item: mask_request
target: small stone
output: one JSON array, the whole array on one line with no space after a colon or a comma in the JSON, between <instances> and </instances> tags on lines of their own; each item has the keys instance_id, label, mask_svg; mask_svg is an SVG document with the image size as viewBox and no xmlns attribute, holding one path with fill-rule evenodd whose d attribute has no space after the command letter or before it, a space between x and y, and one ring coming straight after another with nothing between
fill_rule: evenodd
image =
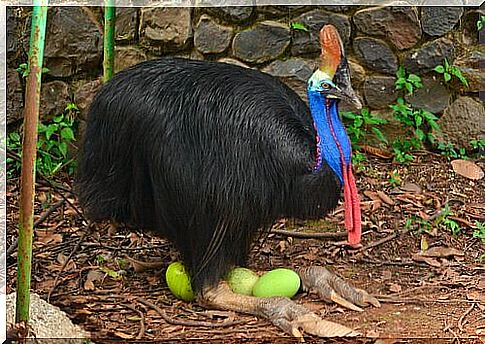
<instances>
[{"instance_id":1,"label":"small stone","mask_svg":"<svg viewBox=\"0 0 485 344\"><path fill-rule=\"evenodd\" d=\"M248 6L225 6L221 7L210 7L206 9L207 12L214 16L219 18L224 21L228 23L241 23L246 21L250 19L254 11L254 7Z\"/></svg>"},{"instance_id":2,"label":"small stone","mask_svg":"<svg viewBox=\"0 0 485 344\"><path fill-rule=\"evenodd\" d=\"M41 341L47 344L63 342L68 344L79 343L84 343L91 337L90 333L82 329L80 326L73 324L65 312L41 299L36 293L30 293L30 311L29 326L30 334L27 341ZM7 333L15 332L15 292L6 296L6 315Z\"/></svg>"},{"instance_id":3,"label":"small stone","mask_svg":"<svg viewBox=\"0 0 485 344\"><path fill-rule=\"evenodd\" d=\"M452 41L446 38L439 38L422 46L421 48L410 53L405 58L403 64L407 71L419 74L430 72L438 65L443 63L443 62L446 57L450 63L454 53L454 46Z\"/></svg>"},{"instance_id":4,"label":"small stone","mask_svg":"<svg viewBox=\"0 0 485 344\"><path fill-rule=\"evenodd\" d=\"M223 26L216 24L208 15L203 15L200 19L195 30L194 37L194 44L197 50L204 54L221 53L227 49L231 42L233 31L231 27Z\"/></svg>"},{"instance_id":5,"label":"small stone","mask_svg":"<svg viewBox=\"0 0 485 344\"><path fill-rule=\"evenodd\" d=\"M132 7L117 7L116 10L116 41L133 41L135 38L137 27L137 9Z\"/></svg>"},{"instance_id":6,"label":"small stone","mask_svg":"<svg viewBox=\"0 0 485 344\"><path fill-rule=\"evenodd\" d=\"M42 84L41 91L41 99L39 112L39 116L41 120L47 120L61 113L63 113L66 107L71 101L71 97L69 93L69 88L68 84L62 81L57 80Z\"/></svg>"},{"instance_id":7,"label":"small stone","mask_svg":"<svg viewBox=\"0 0 485 344\"><path fill-rule=\"evenodd\" d=\"M57 77L68 77L80 72L92 72L92 70L98 68L99 63L102 59L102 38L101 25L95 21L95 15L90 16L80 7L73 7L64 6L60 7L49 7L44 54L44 64L49 70L48 74Z\"/></svg>"},{"instance_id":8,"label":"small stone","mask_svg":"<svg viewBox=\"0 0 485 344\"><path fill-rule=\"evenodd\" d=\"M7 115L6 116L7 124L13 123L23 118L23 91L21 82L19 74L15 69L9 68L7 70L7 80L6 87L7 91L6 104Z\"/></svg>"},{"instance_id":9,"label":"small stone","mask_svg":"<svg viewBox=\"0 0 485 344\"><path fill-rule=\"evenodd\" d=\"M422 79L423 87L419 89L416 89L412 95L406 95L405 98L408 102L416 108L420 108L424 109L433 113L439 113L443 111L449 104L451 100L451 95L447 88L440 79L439 81L436 77L428 77Z\"/></svg>"},{"instance_id":10,"label":"small stone","mask_svg":"<svg viewBox=\"0 0 485 344\"><path fill-rule=\"evenodd\" d=\"M266 21L261 23L260 23L253 28L238 33L234 38L232 47L234 56L246 62L255 63L263 63L275 59L283 53L290 44L290 31L288 27L279 23L271 21Z\"/></svg>"},{"instance_id":11,"label":"small stone","mask_svg":"<svg viewBox=\"0 0 485 344\"><path fill-rule=\"evenodd\" d=\"M362 32L371 35L387 37L399 50L411 48L420 40L422 33L416 9L408 6L398 7L379 7L381 6L363 9L356 12L352 18L357 28Z\"/></svg>"},{"instance_id":12,"label":"small stone","mask_svg":"<svg viewBox=\"0 0 485 344\"><path fill-rule=\"evenodd\" d=\"M450 142L459 148L464 148L471 149L470 142L471 140L480 138L481 133L485 132L485 110L482 103L470 97L458 97L450 106L446 108L442 116L437 122L440 127L441 131L434 133L438 140L446 143Z\"/></svg>"},{"instance_id":13,"label":"small stone","mask_svg":"<svg viewBox=\"0 0 485 344\"><path fill-rule=\"evenodd\" d=\"M147 60L146 54L141 50L135 47L131 46L123 47L118 45L115 49L115 74L129 67L137 64Z\"/></svg>"},{"instance_id":14,"label":"small stone","mask_svg":"<svg viewBox=\"0 0 485 344\"><path fill-rule=\"evenodd\" d=\"M189 42L192 37L191 14L191 9L184 7L158 7L154 8L144 8L141 10L140 31L140 35L141 43L149 48L159 47L162 53L182 50L187 47Z\"/></svg>"},{"instance_id":15,"label":"small stone","mask_svg":"<svg viewBox=\"0 0 485 344\"><path fill-rule=\"evenodd\" d=\"M356 55L363 64L369 68L382 73L394 75L396 73L398 66L398 62L396 57L388 45L383 41L378 39L365 37L359 37L354 40L353 45L354 51Z\"/></svg>"},{"instance_id":16,"label":"small stone","mask_svg":"<svg viewBox=\"0 0 485 344\"><path fill-rule=\"evenodd\" d=\"M440 36L452 30L459 21L463 13L463 8L459 6L448 6L446 7L435 6L431 7L423 7L421 10L421 18L423 31L431 36Z\"/></svg>"},{"instance_id":17,"label":"small stone","mask_svg":"<svg viewBox=\"0 0 485 344\"><path fill-rule=\"evenodd\" d=\"M319 10L314 10L303 14L295 19L294 21L302 24L310 31L293 30L292 34L293 38L292 41L291 54L294 56L313 53L320 52L319 33L324 24L331 24L336 27L340 35L344 45L348 44L350 37L351 27L349 18L345 15Z\"/></svg>"},{"instance_id":18,"label":"small stone","mask_svg":"<svg viewBox=\"0 0 485 344\"><path fill-rule=\"evenodd\" d=\"M395 102L398 96L398 93L395 89L395 78L387 76L370 76L365 79L363 90L364 90L364 97L367 104L371 109L380 109L387 108L391 104Z\"/></svg>"},{"instance_id":19,"label":"small stone","mask_svg":"<svg viewBox=\"0 0 485 344\"><path fill-rule=\"evenodd\" d=\"M287 60L277 60L261 70L264 72L277 77L291 88L305 101L307 101L307 81L311 76L313 72L318 65L316 60L310 60L298 58L292 58Z\"/></svg>"}]
</instances>

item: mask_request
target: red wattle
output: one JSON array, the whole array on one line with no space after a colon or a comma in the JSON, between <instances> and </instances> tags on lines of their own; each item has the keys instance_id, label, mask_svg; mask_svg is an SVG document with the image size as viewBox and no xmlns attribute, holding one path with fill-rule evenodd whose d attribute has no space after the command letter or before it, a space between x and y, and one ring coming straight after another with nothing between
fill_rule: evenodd
<instances>
[{"instance_id":1,"label":"red wattle","mask_svg":"<svg viewBox=\"0 0 485 344\"><path fill-rule=\"evenodd\" d=\"M350 163L348 166L347 180L343 183L348 186L344 188L344 195L346 219L346 225L348 233L348 241L350 245L354 246L359 244L361 239L362 228L361 221L361 215L360 202L355 180L352 171L352 167ZM348 198L345 198L345 188L349 189L347 190ZM347 215L350 220L347 225Z\"/></svg>"}]
</instances>

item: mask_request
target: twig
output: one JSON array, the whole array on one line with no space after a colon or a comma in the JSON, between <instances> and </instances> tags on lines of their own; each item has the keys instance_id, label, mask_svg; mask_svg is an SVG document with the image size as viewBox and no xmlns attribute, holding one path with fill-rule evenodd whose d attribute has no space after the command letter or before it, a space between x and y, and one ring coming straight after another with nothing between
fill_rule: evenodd
<instances>
[{"instance_id":1,"label":"twig","mask_svg":"<svg viewBox=\"0 0 485 344\"><path fill-rule=\"evenodd\" d=\"M120 305L130 309L135 312L139 314L140 318L140 330L136 338L138 340L142 338L144 336L145 332L145 318L143 312L137 309L133 306L128 304L121 303Z\"/></svg>"},{"instance_id":2,"label":"twig","mask_svg":"<svg viewBox=\"0 0 485 344\"><path fill-rule=\"evenodd\" d=\"M399 233L395 232L394 233L388 236L373 242L364 247L361 248L360 251L364 251L377 246L381 245L394 239L399 235L397 234Z\"/></svg>"},{"instance_id":3,"label":"twig","mask_svg":"<svg viewBox=\"0 0 485 344\"><path fill-rule=\"evenodd\" d=\"M343 232L326 232L322 233L314 232L309 233L307 232L298 232L285 230L273 229L270 232L270 234L277 234L290 237L299 238L303 238L326 239L340 239L346 237L347 237L347 233Z\"/></svg>"},{"instance_id":4,"label":"twig","mask_svg":"<svg viewBox=\"0 0 485 344\"><path fill-rule=\"evenodd\" d=\"M463 327L465 323L464 322L465 319L467 315L468 315L471 313L475 306L475 303L472 303L472 304L463 314L459 319L458 323L458 327L462 332L464 331Z\"/></svg>"},{"instance_id":5,"label":"twig","mask_svg":"<svg viewBox=\"0 0 485 344\"><path fill-rule=\"evenodd\" d=\"M78 249L83 241L90 231L91 229L94 225L90 225L89 224L87 229L83 234L65 261L55 279L53 285L48 294L47 298L47 302L50 302L50 297L53 292L57 286L60 276L71 259L74 254Z\"/></svg>"},{"instance_id":6,"label":"twig","mask_svg":"<svg viewBox=\"0 0 485 344\"><path fill-rule=\"evenodd\" d=\"M145 305L153 309L169 324L182 326L199 327L219 328L232 326L246 322L242 320L230 321L222 323L214 323L202 321L185 320L177 319L172 319L171 317L167 316L165 312L161 308L149 301L145 299L140 297L136 297L136 300Z\"/></svg>"},{"instance_id":7,"label":"twig","mask_svg":"<svg viewBox=\"0 0 485 344\"><path fill-rule=\"evenodd\" d=\"M65 200L63 199L62 199L52 205L34 222L33 227L35 228L44 221L58 208L64 204ZM7 256L9 256L16 250L18 243L18 238L15 238L14 242L10 245L7 251Z\"/></svg>"}]
</instances>

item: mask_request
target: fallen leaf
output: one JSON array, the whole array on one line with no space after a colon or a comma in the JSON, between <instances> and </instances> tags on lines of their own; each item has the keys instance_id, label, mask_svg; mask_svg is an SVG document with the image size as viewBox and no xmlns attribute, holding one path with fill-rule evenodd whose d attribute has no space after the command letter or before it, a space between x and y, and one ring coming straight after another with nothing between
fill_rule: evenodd
<instances>
[{"instance_id":1,"label":"fallen leaf","mask_svg":"<svg viewBox=\"0 0 485 344\"><path fill-rule=\"evenodd\" d=\"M369 198L373 201L381 201L381 199L378 194L378 193L373 191L367 190L366 189L363 193L365 196Z\"/></svg>"},{"instance_id":2,"label":"fallen leaf","mask_svg":"<svg viewBox=\"0 0 485 344\"><path fill-rule=\"evenodd\" d=\"M435 247L429 248L426 252L422 252L421 255L425 257L438 257L442 258L456 256L464 256L464 252L461 251L453 248L438 246L439 247Z\"/></svg>"},{"instance_id":3,"label":"fallen leaf","mask_svg":"<svg viewBox=\"0 0 485 344\"><path fill-rule=\"evenodd\" d=\"M402 191L414 193L420 193L422 192L422 188L418 185L410 182L405 183L399 187Z\"/></svg>"},{"instance_id":4,"label":"fallen leaf","mask_svg":"<svg viewBox=\"0 0 485 344\"><path fill-rule=\"evenodd\" d=\"M119 331L115 331L114 334L119 337L123 339L133 339L133 336Z\"/></svg>"},{"instance_id":5,"label":"fallen leaf","mask_svg":"<svg viewBox=\"0 0 485 344\"><path fill-rule=\"evenodd\" d=\"M389 205L394 205L395 203L387 194L382 191L378 190L380 191L377 191L377 194L381 200L385 203Z\"/></svg>"},{"instance_id":6,"label":"fallen leaf","mask_svg":"<svg viewBox=\"0 0 485 344\"><path fill-rule=\"evenodd\" d=\"M96 281L100 281L103 279L104 275L101 271L97 270L90 270L87 275L86 280L84 284L84 289L87 290L95 290L95 286L94 282Z\"/></svg>"},{"instance_id":7,"label":"fallen leaf","mask_svg":"<svg viewBox=\"0 0 485 344\"><path fill-rule=\"evenodd\" d=\"M419 262L423 262L431 266L437 267L441 267L441 263L434 259L433 258L425 257L419 254L413 254L412 259L415 261Z\"/></svg>"},{"instance_id":8,"label":"fallen leaf","mask_svg":"<svg viewBox=\"0 0 485 344\"><path fill-rule=\"evenodd\" d=\"M54 233L46 231L36 231L37 240L35 240L39 243L46 244L54 244L61 243L63 239L62 235L57 233Z\"/></svg>"},{"instance_id":9,"label":"fallen leaf","mask_svg":"<svg viewBox=\"0 0 485 344\"><path fill-rule=\"evenodd\" d=\"M397 293L401 292L402 288L399 284L394 283L390 283L389 291Z\"/></svg>"},{"instance_id":10,"label":"fallen leaf","mask_svg":"<svg viewBox=\"0 0 485 344\"><path fill-rule=\"evenodd\" d=\"M478 180L483 178L485 174L483 170L477 165L473 162L468 160L457 159L452 161L451 164L453 168L454 172L460 175L473 180Z\"/></svg>"},{"instance_id":11,"label":"fallen leaf","mask_svg":"<svg viewBox=\"0 0 485 344\"><path fill-rule=\"evenodd\" d=\"M148 270L158 270L162 268L164 264L160 261L156 262L145 262L137 260L134 259L128 256L125 256L125 259L130 262L135 272L142 272Z\"/></svg>"},{"instance_id":12,"label":"fallen leaf","mask_svg":"<svg viewBox=\"0 0 485 344\"><path fill-rule=\"evenodd\" d=\"M361 147L364 151L368 153L384 159L389 159L393 158L394 155L393 154L389 152L373 146L365 145L367 144L362 144Z\"/></svg>"},{"instance_id":13,"label":"fallen leaf","mask_svg":"<svg viewBox=\"0 0 485 344\"><path fill-rule=\"evenodd\" d=\"M423 235L421 236L421 240L420 247L422 252L423 252L427 251L429 247L426 237Z\"/></svg>"}]
</instances>

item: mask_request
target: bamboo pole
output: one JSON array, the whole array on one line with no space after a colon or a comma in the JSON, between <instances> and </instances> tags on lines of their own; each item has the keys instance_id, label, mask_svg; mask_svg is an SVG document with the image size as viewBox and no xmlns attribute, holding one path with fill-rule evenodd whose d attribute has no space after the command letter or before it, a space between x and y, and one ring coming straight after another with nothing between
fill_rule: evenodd
<instances>
[{"instance_id":1,"label":"bamboo pole","mask_svg":"<svg viewBox=\"0 0 485 344\"><path fill-rule=\"evenodd\" d=\"M20 196L20 211L17 276L16 322L28 322L29 318L32 250L33 228L33 216L35 185L35 168L37 137L37 132L40 98L41 80L47 13L47 0L34 0L28 65L29 71L26 88L24 115L24 128L22 152L22 162Z\"/></svg>"},{"instance_id":2,"label":"bamboo pole","mask_svg":"<svg viewBox=\"0 0 485 344\"><path fill-rule=\"evenodd\" d=\"M103 73L103 81L105 82L109 81L112 77L114 72L114 53L115 29L116 13L115 0L105 0L104 23L104 50Z\"/></svg>"}]
</instances>

